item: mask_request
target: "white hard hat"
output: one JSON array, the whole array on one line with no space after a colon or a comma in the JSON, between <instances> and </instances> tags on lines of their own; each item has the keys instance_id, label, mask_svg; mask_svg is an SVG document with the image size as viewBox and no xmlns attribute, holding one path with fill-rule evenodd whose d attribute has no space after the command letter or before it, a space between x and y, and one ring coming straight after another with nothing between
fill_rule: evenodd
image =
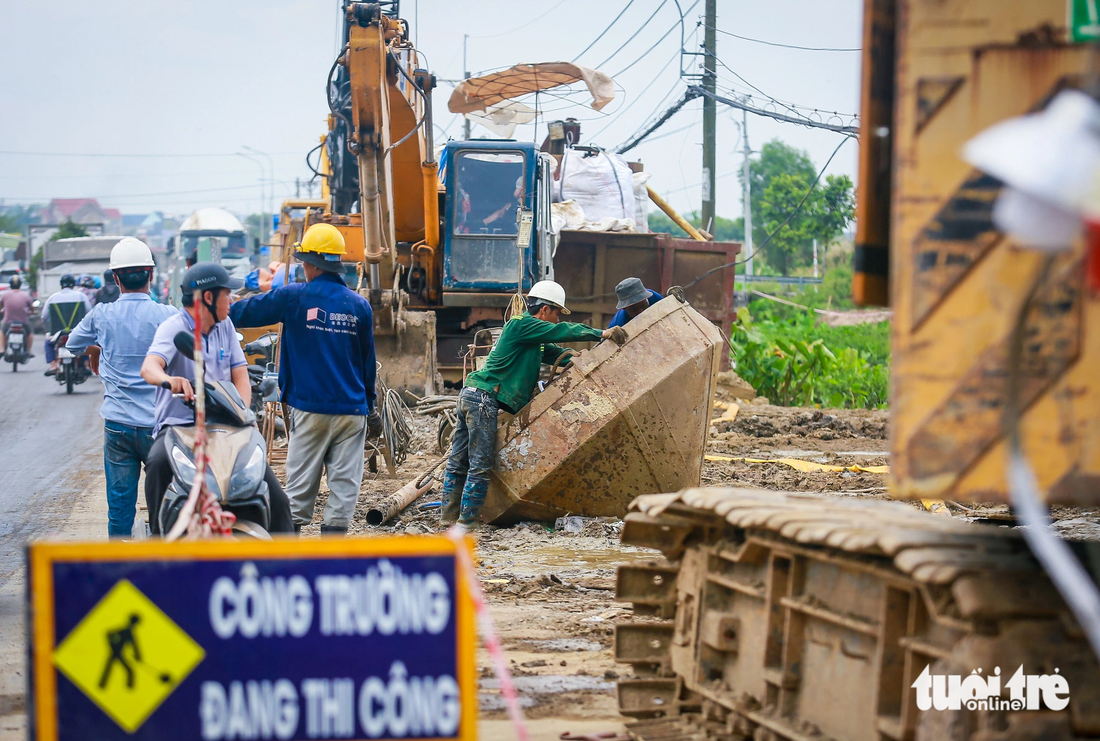
<instances>
[{"instance_id":1,"label":"white hard hat","mask_svg":"<svg viewBox=\"0 0 1100 741\"><path fill-rule=\"evenodd\" d=\"M112 248L109 266L110 270L135 267L155 267L155 263L149 247L141 241L133 237L124 237Z\"/></svg>"},{"instance_id":2,"label":"white hard hat","mask_svg":"<svg viewBox=\"0 0 1100 741\"><path fill-rule=\"evenodd\" d=\"M554 305L560 308L564 314L572 313L565 307L566 296L564 288L555 281L544 280L538 282L533 285L527 295L527 299L537 299Z\"/></svg>"}]
</instances>

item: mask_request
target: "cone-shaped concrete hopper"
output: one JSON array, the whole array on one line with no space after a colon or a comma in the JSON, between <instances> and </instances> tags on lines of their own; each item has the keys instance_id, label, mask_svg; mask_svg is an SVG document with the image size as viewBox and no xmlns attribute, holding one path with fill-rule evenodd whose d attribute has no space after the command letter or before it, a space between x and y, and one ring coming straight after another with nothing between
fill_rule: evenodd
<instances>
[{"instance_id":1,"label":"cone-shaped concrete hopper","mask_svg":"<svg viewBox=\"0 0 1100 741\"><path fill-rule=\"evenodd\" d=\"M503 525L523 520L550 520L568 514L591 516L624 516L631 501L638 495L676 490L699 485L716 376L724 346L718 329L688 305L671 296L653 305L626 326L630 340L621 347L608 340L577 356L570 367L512 418L500 413L497 460L482 516L487 523Z\"/></svg>"}]
</instances>

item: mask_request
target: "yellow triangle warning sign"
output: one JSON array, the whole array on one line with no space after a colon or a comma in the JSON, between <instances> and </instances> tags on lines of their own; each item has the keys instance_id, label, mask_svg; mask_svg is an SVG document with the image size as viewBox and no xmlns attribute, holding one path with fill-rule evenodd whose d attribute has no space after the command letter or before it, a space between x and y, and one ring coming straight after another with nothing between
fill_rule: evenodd
<instances>
[{"instance_id":1,"label":"yellow triangle warning sign","mask_svg":"<svg viewBox=\"0 0 1100 741\"><path fill-rule=\"evenodd\" d=\"M56 667L122 728L129 733L136 731L203 659L205 652L191 637L129 581L124 579L118 582L65 638L53 654Z\"/></svg>"}]
</instances>

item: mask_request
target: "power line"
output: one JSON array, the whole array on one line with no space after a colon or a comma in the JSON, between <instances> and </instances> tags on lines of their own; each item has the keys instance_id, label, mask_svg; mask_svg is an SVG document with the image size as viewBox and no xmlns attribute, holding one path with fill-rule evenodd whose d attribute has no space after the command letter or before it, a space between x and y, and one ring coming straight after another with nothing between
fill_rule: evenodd
<instances>
[{"instance_id":1,"label":"power line","mask_svg":"<svg viewBox=\"0 0 1100 741\"><path fill-rule=\"evenodd\" d=\"M746 103L712 93L699 86L693 85L687 89L695 97L705 96L735 108L760 116L783 122L795 124L811 128L818 128L855 137L859 134L859 126L852 126L838 125L815 121L804 117L793 117L778 113L768 111L751 106Z\"/></svg>"},{"instance_id":2,"label":"power line","mask_svg":"<svg viewBox=\"0 0 1100 741\"><path fill-rule=\"evenodd\" d=\"M235 191L256 188L256 184L233 186L193 190L162 192L89 196L84 197L105 200L123 198L138 198L185 195L199 194L226 191ZM21 197L22 200L51 200L52 197ZM290 181L273 181L278 184L288 185Z\"/></svg>"},{"instance_id":3,"label":"power line","mask_svg":"<svg viewBox=\"0 0 1100 741\"><path fill-rule=\"evenodd\" d=\"M543 14L524 24L507 31L495 34L478 36L470 35L470 38L488 39L501 37L513 33L529 26L540 20L553 12L567 0L561 0Z\"/></svg>"},{"instance_id":4,"label":"power line","mask_svg":"<svg viewBox=\"0 0 1100 741\"><path fill-rule=\"evenodd\" d=\"M636 103L643 98L645 94L657 81L660 77L679 56L680 53L678 49L671 58L644 88L635 96L633 100L619 111L614 118L608 121L606 125L589 138L593 140L605 131L612 125ZM679 80L678 78L672 89L674 89ZM667 98L669 93L666 93L664 97Z\"/></svg>"},{"instance_id":5,"label":"power line","mask_svg":"<svg viewBox=\"0 0 1100 741\"><path fill-rule=\"evenodd\" d=\"M570 61L575 63L578 59L591 49L598 41L603 38L606 34L625 13L631 6L635 0L630 0L627 4L603 31L583 50Z\"/></svg>"},{"instance_id":6,"label":"power line","mask_svg":"<svg viewBox=\"0 0 1100 741\"><path fill-rule=\"evenodd\" d=\"M700 95L696 92L692 92L695 86L691 86L688 90L684 92L680 99L669 108L665 112L655 123L648 127L641 133L631 137L628 141L616 148L615 152L619 154L623 154L636 146L650 134L665 123L689 102Z\"/></svg>"},{"instance_id":7,"label":"power line","mask_svg":"<svg viewBox=\"0 0 1100 741\"><path fill-rule=\"evenodd\" d=\"M633 62L618 72L612 77L618 77L630 69L647 56L679 26L680 22L678 21L648 49ZM695 0L695 2L690 6L686 12L689 12L697 6L700 0Z\"/></svg>"},{"instance_id":8,"label":"power line","mask_svg":"<svg viewBox=\"0 0 1100 741\"><path fill-rule=\"evenodd\" d=\"M149 153L134 154L128 153L76 153L0 150L0 155L63 157L114 158L209 158L238 156L239 153L213 153L207 154L187 153L171 154ZM272 152L268 154L281 156L288 155L300 156L302 151L293 151L291 152Z\"/></svg>"},{"instance_id":9,"label":"power line","mask_svg":"<svg viewBox=\"0 0 1100 741\"><path fill-rule=\"evenodd\" d=\"M713 27L716 32L745 41L761 44L769 46L796 50L822 52L861 52L863 48L838 48L816 47L810 47L773 42L757 39L736 34Z\"/></svg>"},{"instance_id":10,"label":"power line","mask_svg":"<svg viewBox=\"0 0 1100 741\"><path fill-rule=\"evenodd\" d=\"M794 217L799 213L809 196L817 186L826 169L843 146L848 141L849 137L844 137L836 147L809 187L796 207L779 226L760 243L749 256L743 259L727 263L708 270L683 287L685 290L693 286L712 274L721 270L748 262L761 252L764 248L779 232L785 228Z\"/></svg>"},{"instance_id":11,"label":"power line","mask_svg":"<svg viewBox=\"0 0 1100 741\"><path fill-rule=\"evenodd\" d=\"M606 59L597 66L601 67L610 61L639 35L648 25L667 2L667 0L662 1L648 19L614 52Z\"/></svg>"}]
</instances>

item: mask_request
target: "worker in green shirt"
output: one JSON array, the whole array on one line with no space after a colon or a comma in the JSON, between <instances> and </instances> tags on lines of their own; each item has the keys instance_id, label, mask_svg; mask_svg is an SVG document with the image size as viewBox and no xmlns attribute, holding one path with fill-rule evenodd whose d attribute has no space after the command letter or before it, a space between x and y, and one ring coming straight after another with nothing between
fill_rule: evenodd
<instances>
[{"instance_id":1,"label":"worker in green shirt","mask_svg":"<svg viewBox=\"0 0 1100 741\"><path fill-rule=\"evenodd\" d=\"M513 414L527 404L537 383L542 363L553 363L567 350L554 343L577 341L598 341L607 337L620 344L626 340L626 332L620 326L603 331L581 324L558 321L561 315L571 313L565 306L565 290L555 281L540 281L532 286L526 298L528 311L506 323L483 368L468 375L457 403L457 419L449 461L445 473L442 499L445 503L442 519L447 525L457 520L468 527L476 522L489 486L489 474L495 463L497 422L498 410L502 409Z\"/></svg>"}]
</instances>

